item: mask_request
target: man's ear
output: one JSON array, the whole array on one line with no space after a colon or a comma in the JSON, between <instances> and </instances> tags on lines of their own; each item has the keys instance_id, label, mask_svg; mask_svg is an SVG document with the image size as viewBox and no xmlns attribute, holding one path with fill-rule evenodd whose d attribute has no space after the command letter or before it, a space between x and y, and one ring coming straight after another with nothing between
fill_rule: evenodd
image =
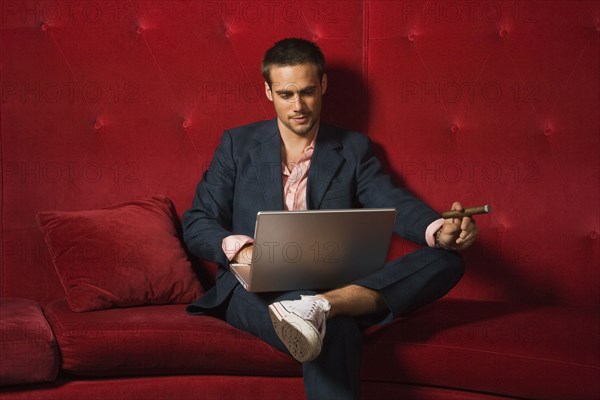
<instances>
[{"instance_id":1,"label":"man's ear","mask_svg":"<svg viewBox=\"0 0 600 400\"><path fill-rule=\"evenodd\" d=\"M328 81L327 76L326 74L323 74L323 76L321 80L321 93L322 95L326 93Z\"/></svg>"},{"instance_id":2,"label":"man's ear","mask_svg":"<svg viewBox=\"0 0 600 400\"><path fill-rule=\"evenodd\" d=\"M268 83L266 81L264 82L265 88L265 93L267 98L272 102L273 102L272 90L271 89Z\"/></svg>"}]
</instances>

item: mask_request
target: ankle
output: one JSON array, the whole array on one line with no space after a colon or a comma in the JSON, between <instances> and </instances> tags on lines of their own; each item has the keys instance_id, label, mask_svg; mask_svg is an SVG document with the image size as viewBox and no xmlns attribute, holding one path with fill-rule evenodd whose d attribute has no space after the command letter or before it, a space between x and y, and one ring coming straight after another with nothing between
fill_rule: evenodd
<instances>
[{"instance_id":1,"label":"ankle","mask_svg":"<svg viewBox=\"0 0 600 400\"><path fill-rule=\"evenodd\" d=\"M335 309L337 309L337 307L334 308L333 305L332 299L327 296L327 294L318 294L314 296L318 298L325 302L324 307L327 311L327 315L326 319L329 319L336 315Z\"/></svg>"},{"instance_id":2,"label":"ankle","mask_svg":"<svg viewBox=\"0 0 600 400\"><path fill-rule=\"evenodd\" d=\"M359 316L376 313L386 308L383 298L380 293L372 289L356 285L350 285L339 289L316 295L327 300L330 305L330 310L328 314L328 320L336 315Z\"/></svg>"}]
</instances>

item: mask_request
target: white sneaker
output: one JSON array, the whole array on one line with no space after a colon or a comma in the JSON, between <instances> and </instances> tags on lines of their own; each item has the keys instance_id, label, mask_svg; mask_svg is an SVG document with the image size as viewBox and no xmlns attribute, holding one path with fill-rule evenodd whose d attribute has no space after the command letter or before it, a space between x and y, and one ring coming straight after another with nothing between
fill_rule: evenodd
<instances>
[{"instance_id":1,"label":"white sneaker","mask_svg":"<svg viewBox=\"0 0 600 400\"><path fill-rule=\"evenodd\" d=\"M300 300L290 300L273 303L269 307L270 316L276 333L294 358L300 362L307 362L316 358L321 352L322 344L326 329L326 318L330 309L330 304L325 298L314 296L307 296L303 295Z\"/></svg>"}]
</instances>

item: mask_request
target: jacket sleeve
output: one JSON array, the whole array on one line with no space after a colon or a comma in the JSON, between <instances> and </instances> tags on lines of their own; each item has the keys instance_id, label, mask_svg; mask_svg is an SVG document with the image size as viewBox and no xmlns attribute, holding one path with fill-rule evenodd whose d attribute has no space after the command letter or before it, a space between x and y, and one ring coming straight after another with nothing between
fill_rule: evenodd
<instances>
[{"instance_id":1,"label":"jacket sleeve","mask_svg":"<svg viewBox=\"0 0 600 400\"><path fill-rule=\"evenodd\" d=\"M229 132L225 131L215 152L212 162L197 186L191 208L184 213L182 219L184 240L189 251L195 256L224 266L228 266L228 260L222 249L222 242L224 238L232 234L231 230L232 225L233 203L236 175L236 169L232 149L232 140Z\"/></svg>"},{"instance_id":2,"label":"jacket sleeve","mask_svg":"<svg viewBox=\"0 0 600 400\"><path fill-rule=\"evenodd\" d=\"M397 215L394 227L394 232L405 239L421 244L427 245L425 233L427 228L434 220L440 219L440 215L406 189L398 187L392 183L390 176L383 171L381 164L372 151L370 140L365 137L366 142L360 148L359 162L357 168L357 193L359 202L365 207L375 208L380 207L390 207L396 209Z\"/></svg>"}]
</instances>

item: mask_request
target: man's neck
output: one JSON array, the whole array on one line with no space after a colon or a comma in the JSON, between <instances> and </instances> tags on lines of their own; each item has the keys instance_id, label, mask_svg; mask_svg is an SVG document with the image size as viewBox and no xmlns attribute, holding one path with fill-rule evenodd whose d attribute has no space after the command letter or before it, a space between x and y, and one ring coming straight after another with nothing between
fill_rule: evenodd
<instances>
[{"instance_id":1,"label":"man's neck","mask_svg":"<svg viewBox=\"0 0 600 400\"><path fill-rule=\"evenodd\" d=\"M297 162L301 158L304 151L313 141L319 129L319 122L317 122L313 128L304 135L297 134L291 131L281 123L279 123L279 130L282 141L281 142L281 158L284 164L291 170L293 167L293 163Z\"/></svg>"},{"instance_id":2,"label":"man's neck","mask_svg":"<svg viewBox=\"0 0 600 400\"><path fill-rule=\"evenodd\" d=\"M278 120L278 125L281 138L285 149L292 150L303 150L307 147L312 143L315 136L319 129L319 120L310 131L303 135L300 135L291 131L285 126L280 122Z\"/></svg>"}]
</instances>

